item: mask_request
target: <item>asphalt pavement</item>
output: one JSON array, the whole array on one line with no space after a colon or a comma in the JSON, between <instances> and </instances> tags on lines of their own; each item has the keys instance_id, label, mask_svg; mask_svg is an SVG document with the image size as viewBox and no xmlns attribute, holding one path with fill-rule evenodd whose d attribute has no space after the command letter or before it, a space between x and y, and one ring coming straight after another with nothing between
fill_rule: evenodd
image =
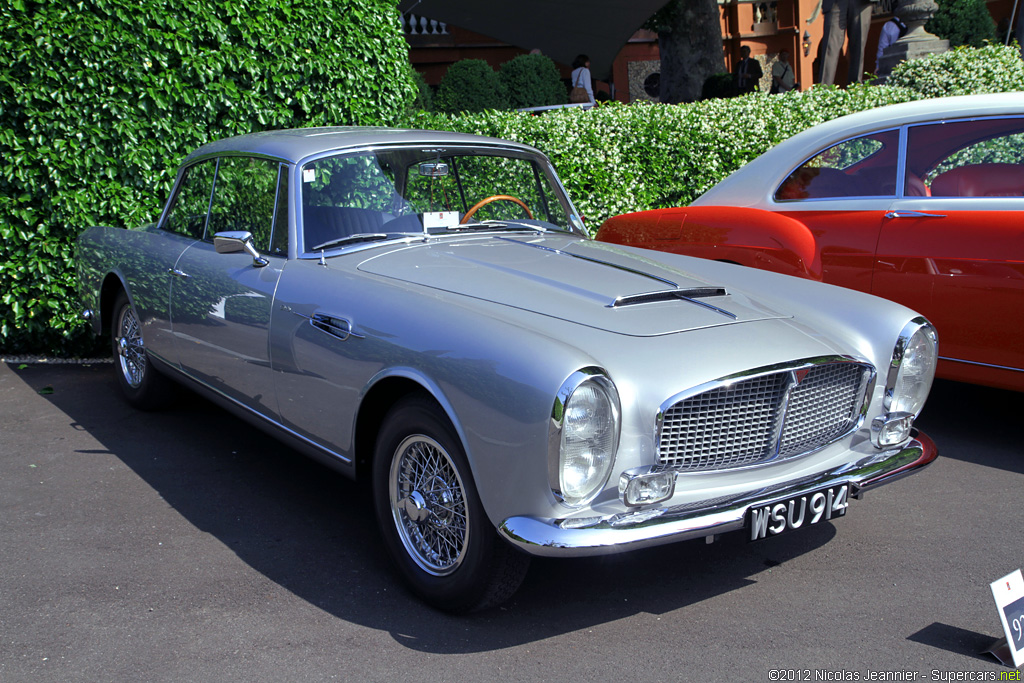
<instances>
[{"instance_id":1,"label":"asphalt pavement","mask_svg":"<svg viewBox=\"0 0 1024 683\"><path fill-rule=\"evenodd\" d=\"M502 607L462 618L441 614L416 601L401 586L378 539L368 496L358 485L302 457L192 393L165 413L138 413L120 398L110 364L79 365L0 363L0 682L274 681L578 681L599 679L625 681L989 680L1018 674L983 652L1002 633L989 583L1024 565L1024 456L1019 435L1024 395L939 381L919 423L940 447L940 459L922 472L854 500L845 518L751 545L736 533L710 545L697 541L602 558L535 561L521 590Z\"/></svg>"}]
</instances>

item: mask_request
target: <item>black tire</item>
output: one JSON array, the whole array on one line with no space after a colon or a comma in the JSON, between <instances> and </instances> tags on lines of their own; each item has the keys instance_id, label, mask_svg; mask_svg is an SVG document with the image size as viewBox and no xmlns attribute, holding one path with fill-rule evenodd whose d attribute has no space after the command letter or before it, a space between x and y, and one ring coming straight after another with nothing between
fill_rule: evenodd
<instances>
[{"instance_id":1,"label":"black tire","mask_svg":"<svg viewBox=\"0 0 1024 683\"><path fill-rule=\"evenodd\" d=\"M111 339L115 373L120 387L128 402L135 407L145 410L153 410L166 406L173 397L174 391L171 381L155 369L145 350L140 321L125 292L121 290L115 299L111 319Z\"/></svg>"},{"instance_id":2,"label":"black tire","mask_svg":"<svg viewBox=\"0 0 1024 683\"><path fill-rule=\"evenodd\" d=\"M397 404L384 420L377 441L373 466L374 504L385 544L404 579L415 593L427 603L446 612L463 613L484 609L504 601L518 589L528 569L529 557L502 541L484 512L461 444L445 415L431 400L421 397L410 397Z\"/></svg>"}]
</instances>

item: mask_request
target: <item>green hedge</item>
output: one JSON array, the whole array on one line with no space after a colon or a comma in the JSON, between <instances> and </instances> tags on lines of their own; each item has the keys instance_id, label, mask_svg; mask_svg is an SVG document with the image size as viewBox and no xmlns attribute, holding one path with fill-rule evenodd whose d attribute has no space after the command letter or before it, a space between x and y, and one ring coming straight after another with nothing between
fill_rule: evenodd
<instances>
[{"instance_id":1,"label":"green hedge","mask_svg":"<svg viewBox=\"0 0 1024 683\"><path fill-rule=\"evenodd\" d=\"M514 109L564 104L568 101L568 94L554 61L545 55L537 54L520 55L501 65L499 76L508 98L510 107Z\"/></svg>"},{"instance_id":2,"label":"green hedge","mask_svg":"<svg viewBox=\"0 0 1024 683\"><path fill-rule=\"evenodd\" d=\"M937 0L938 10L926 25L926 30L949 41L952 47L964 46L983 47L987 41L996 41L996 25L984 0Z\"/></svg>"},{"instance_id":3,"label":"green hedge","mask_svg":"<svg viewBox=\"0 0 1024 683\"><path fill-rule=\"evenodd\" d=\"M476 133L533 144L550 156L574 203L594 230L608 217L630 211L687 204L731 172L779 142L812 125L851 112L915 98L910 90L862 85L845 90L818 87L804 93L792 92L782 95L755 94L729 99L715 99L684 105L645 103L604 105L588 111L578 109L560 110L536 117L501 110L460 116L422 114L409 122L410 126Z\"/></svg>"},{"instance_id":4,"label":"green hedge","mask_svg":"<svg viewBox=\"0 0 1024 683\"><path fill-rule=\"evenodd\" d=\"M0 226L0 350L10 353L33 352L79 353L87 351L73 279L73 241L80 231L92 224L138 225L155 219L167 194L182 156L209 140L264 129L327 124L390 123L413 102L415 87L397 11L392 0L200 0L184 3L167 0L5 0L0 32Z\"/></svg>"},{"instance_id":5,"label":"green hedge","mask_svg":"<svg viewBox=\"0 0 1024 683\"><path fill-rule=\"evenodd\" d=\"M1024 91L1024 64L1017 46L988 45L981 48L960 47L941 54L931 55L897 65L887 80L887 84L894 87L907 87L927 97L933 97L1018 91Z\"/></svg>"},{"instance_id":6,"label":"green hedge","mask_svg":"<svg viewBox=\"0 0 1024 683\"><path fill-rule=\"evenodd\" d=\"M464 116L420 115L409 122L410 126L471 132L533 144L550 156L572 199L593 231L608 217L630 211L685 205L735 170L779 142L811 126L850 113L916 99L976 93L1024 90L1024 66L1015 47L990 46L981 49L963 48L897 66L887 86L857 85L844 90L829 86L816 86L808 91L771 95L763 93L670 106L644 103L604 105L589 111L555 111L539 117L496 111Z\"/></svg>"},{"instance_id":7,"label":"green hedge","mask_svg":"<svg viewBox=\"0 0 1024 683\"><path fill-rule=\"evenodd\" d=\"M438 87L433 103L437 111L453 114L464 112L476 112L495 109L509 109L509 104L504 85L497 74L486 61L479 59L464 59L453 64L448 68Z\"/></svg>"}]
</instances>

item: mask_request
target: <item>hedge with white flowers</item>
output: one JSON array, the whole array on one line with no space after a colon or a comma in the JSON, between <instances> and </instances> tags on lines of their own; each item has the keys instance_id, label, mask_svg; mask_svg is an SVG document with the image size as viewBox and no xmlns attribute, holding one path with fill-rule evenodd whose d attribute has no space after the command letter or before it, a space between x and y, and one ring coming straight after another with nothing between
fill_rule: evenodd
<instances>
[{"instance_id":1,"label":"hedge with white flowers","mask_svg":"<svg viewBox=\"0 0 1024 683\"><path fill-rule=\"evenodd\" d=\"M1024 90L1024 67L1018 47L988 46L980 49L964 48L898 65L885 86L865 84L842 89L818 86L806 91L772 95L758 93L730 99L715 99L680 106L645 103L603 105L587 111L574 108L533 116L516 112L494 111L458 116L420 114L405 123L414 127L464 131L524 142L543 150L552 160L567 190L593 230L610 216L632 211L685 205L731 173L777 143L813 125L851 113L890 104L932 97Z\"/></svg>"}]
</instances>

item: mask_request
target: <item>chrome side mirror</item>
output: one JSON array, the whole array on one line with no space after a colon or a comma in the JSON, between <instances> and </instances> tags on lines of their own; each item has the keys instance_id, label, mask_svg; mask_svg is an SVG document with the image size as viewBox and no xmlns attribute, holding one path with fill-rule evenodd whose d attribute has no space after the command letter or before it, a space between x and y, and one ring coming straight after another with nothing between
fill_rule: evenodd
<instances>
[{"instance_id":1,"label":"chrome side mirror","mask_svg":"<svg viewBox=\"0 0 1024 683\"><path fill-rule=\"evenodd\" d=\"M263 267L269 264L268 260L260 255L254 246L251 233L247 231L225 231L214 234L214 245L217 253L232 253L245 252L252 256L254 267Z\"/></svg>"}]
</instances>

